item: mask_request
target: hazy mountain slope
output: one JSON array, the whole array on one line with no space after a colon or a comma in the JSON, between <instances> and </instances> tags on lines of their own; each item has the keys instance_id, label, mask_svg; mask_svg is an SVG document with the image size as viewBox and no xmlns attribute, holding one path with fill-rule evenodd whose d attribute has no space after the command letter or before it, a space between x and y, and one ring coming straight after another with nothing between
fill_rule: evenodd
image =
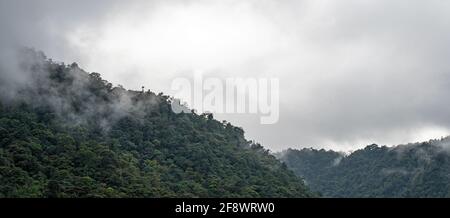
<instances>
[{"instance_id":1,"label":"hazy mountain slope","mask_svg":"<svg viewBox=\"0 0 450 218\"><path fill-rule=\"evenodd\" d=\"M392 148L371 145L356 151L346 157L333 151L307 149L299 150L289 150L280 155L282 160L298 175L304 178L313 191L317 191L328 197L450 197L450 168L449 137L441 140L432 140L428 142L396 146Z\"/></svg>"},{"instance_id":2,"label":"hazy mountain slope","mask_svg":"<svg viewBox=\"0 0 450 218\"><path fill-rule=\"evenodd\" d=\"M301 180L262 147L246 140L242 129L213 119L211 115L175 114L170 107L171 99L161 94L157 95L151 92L128 91L120 87L114 87L95 73L88 74L75 64L70 66L50 61L41 53L26 49L20 53L19 68L0 66L0 89L1 93L0 114L0 197L222 197L310 197L310 193Z\"/></svg>"}]
</instances>

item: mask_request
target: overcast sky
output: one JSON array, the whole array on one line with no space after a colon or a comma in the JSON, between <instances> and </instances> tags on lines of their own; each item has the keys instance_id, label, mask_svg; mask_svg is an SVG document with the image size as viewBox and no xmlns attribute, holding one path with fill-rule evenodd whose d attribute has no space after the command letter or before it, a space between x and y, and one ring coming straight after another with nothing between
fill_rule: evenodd
<instances>
[{"instance_id":1,"label":"overcast sky","mask_svg":"<svg viewBox=\"0 0 450 218\"><path fill-rule=\"evenodd\" d=\"M415 1L411 0L259 0L249 1L243 0L115 1L111 0L89 1L42 0L38 1L0 0L0 49L17 45L30 46L43 51L52 59L68 63L76 62L87 71L101 73L105 79L132 89L139 89L143 85L155 92L173 93L169 86L174 78L192 75L193 70L201 70L212 76L223 78L241 76L253 78L276 77L280 82L280 122L272 125L259 125L259 116L252 115L218 114L215 118L226 119L245 129L247 138L252 139L275 151L291 147L322 147L340 150L353 150L371 143L391 145L437 138L450 134L450 1L442 0Z\"/></svg>"}]
</instances>

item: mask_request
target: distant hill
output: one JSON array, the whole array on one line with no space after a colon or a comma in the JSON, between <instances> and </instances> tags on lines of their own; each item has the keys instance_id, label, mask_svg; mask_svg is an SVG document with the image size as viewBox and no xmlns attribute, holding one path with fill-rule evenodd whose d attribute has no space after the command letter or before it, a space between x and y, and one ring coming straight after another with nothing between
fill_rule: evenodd
<instances>
[{"instance_id":1,"label":"distant hill","mask_svg":"<svg viewBox=\"0 0 450 218\"><path fill-rule=\"evenodd\" d=\"M28 49L20 51L18 68L0 67L0 197L309 197L313 196L303 182L260 145L244 139L244 130L229 123L216 121L212 115L189 113L174 114L171 109L173 99L160 93L127 90L120 86L115 87L110 83L102 79L99 73L87 73L75 64L67 65L47 59L43 53Z\"/></svg>"},{"instance_id":2,"label":"distant hill","mask_svg":"<svg viewBox=\"0 0 450 218\"><path fill-rule=\"evenodd\" d=\"M314 191L320 192L324 197L450 197L450 138L444 138L440 140L431 140L427 142L402 145L391 147L371 145L347 155L333 151L309 149L295 150L290 149L276 155L291 169L298 175L303 177L309 187Z\"/></svg>"}]
</instances>

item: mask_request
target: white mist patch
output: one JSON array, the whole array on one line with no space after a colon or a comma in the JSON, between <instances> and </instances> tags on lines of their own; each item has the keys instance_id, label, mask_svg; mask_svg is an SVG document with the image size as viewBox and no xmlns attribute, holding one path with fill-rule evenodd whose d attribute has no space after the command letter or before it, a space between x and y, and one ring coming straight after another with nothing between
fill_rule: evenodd
<instances>
[{"instance_id":1,"label":"white mist patch","mask_svg":"<svg viewBox=\"0 0 450 218\"><path fill-rule=\"evenodd\" d=\"M221 114L225 113L230 114L256 114L260 115L260 124L275 124L279 118L279 78L228 78L223 81L219 78L211 77L204 78L202 71L195 71L192 81L187 78L177 78L173 80L171 86L172 90L178 92L174 95L177 99L172 102L172 111L178 113L190 111L186 107L191 106L197 113L208 113Z\"/></svg>"},{"instance_id":2,"label":"white mist patch","mask_svg":"<svg viewBox=\"0 0 450 218\"><path fill-rule=\"evenodd\" d=\"M416 134L412 134L411 137L412 140L411 141L419 142L423 141L427 141L431 139L439 139L446 136L450 135L450 129L443 127L427 127L429 128L424 128L418 131L417 132Z\"/></svg>"},{"instance_id":3,"label":"white mist patch","mask_svg":"<svg viewBox=\"0 0 450 218\"><path fill-rule=\"evenodd\" d=\"M368 145L373 144L384 145L390 147L402 144L422 142L428 141L431 139L440 139L449 135L450 135L450 129L444 127L434 126L429 126L424 124L424 127L412 127L401 129L394 129L389 132L381 131L367 131L362 134L354 135L353 137L349 136L348 138L342 140L338 139L331 139L323 140L318 143L325 146L321 146L327 149L332 149L345 152L352 152L358 149L364 148ZM450 151L450 145L449 148Z\"/></svg>"}]
</instances>

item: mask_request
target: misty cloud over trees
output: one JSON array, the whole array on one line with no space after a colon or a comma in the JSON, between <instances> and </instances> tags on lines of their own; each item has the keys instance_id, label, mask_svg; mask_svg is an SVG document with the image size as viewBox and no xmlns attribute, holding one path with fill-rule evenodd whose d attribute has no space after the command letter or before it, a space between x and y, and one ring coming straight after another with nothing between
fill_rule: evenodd
<instances>
[{"instance_id":1,"label":"misty cloud over trees","mask_svg":"<svg viewBox=\"0 0 450 218\"><path fill-rule=\"evenodd\" d=\"M137 89L144 85L157 92L170 93L169 86L174 77L189 76L193 70L203 70L213 77L230 77L243 75L254 78L263 77L276 77L280 79L280 121L275 125L260 126L255 117L242 115L224 114L215 116L236 123L248 129L248 136L276 150L291 147L326 147L341 150L351 150L370 143L395 144L438 138L450 133L449 105L445 100L450 92L448 59L450 48L449 14L450 4L446 1L369 1L347 0L338 2L329 0L247 1L103 1L18 1L0 1L0 45L2 53L5 47L18 46L30 46L44 51L56 60L71 62L75 61L85 68L102 73L103 77L114 83Z\"/></svg>"},{"instance_id":2,"label":"misty cloud over trees","mask_svg":"<svg viewBox=\"0 0 450 218\"><path fill-rule=\"evenodd\" d=\"M88 73L78 67L75 63L68 65L51 61L43 53L23 48L19 53L16 71L1 71L0 126L0 197L310 197L315 195L296 176L260 145L244 139L244 130L229 123L216 121L212 115L190 113L175 114L171 108L171 100L168 96L147 91L135 91L113 86L97 73Z\"/></svg>"}]
</instances>

